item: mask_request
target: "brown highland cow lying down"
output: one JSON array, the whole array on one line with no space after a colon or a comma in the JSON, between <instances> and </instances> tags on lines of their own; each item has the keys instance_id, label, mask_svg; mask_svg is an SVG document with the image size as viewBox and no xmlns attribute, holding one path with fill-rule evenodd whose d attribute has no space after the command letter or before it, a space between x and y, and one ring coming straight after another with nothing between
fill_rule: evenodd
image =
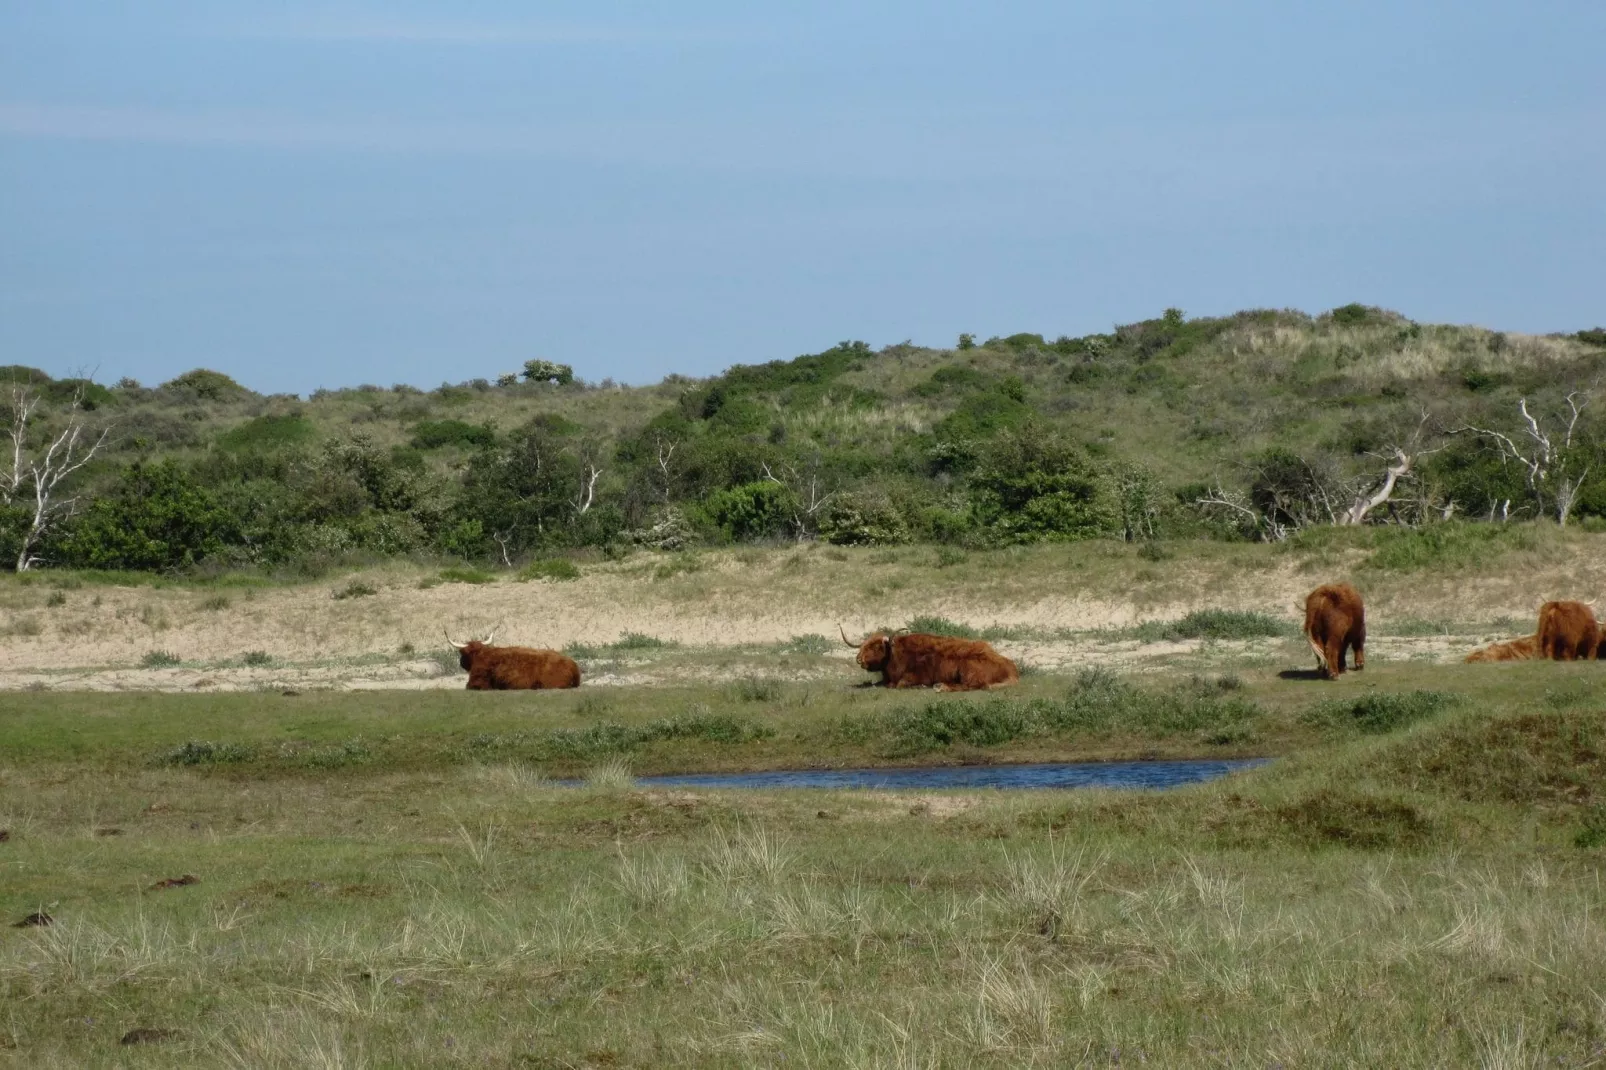
<instances>
[{"instance_id":1,"label":"brown highland cow lying down","mask_svg":"<svg viewBox=\"0 0 1606 1070\"><path fill-rule=\"evenodd\" d=\"M1590 659L1600 656L1602 646L1599 627L1590 604L1576 601L1547 601L1540 608L1537 634L1494 644L1473 652L1465 660L1470 663L1546 659L1565 661Z\"/></svg>"},{"instance_id":2,"label":"brown highland cow lying down","mask_svg":"<svg viewBox=\"0 0 1606 1070\"><path fill-rule=\"evenodd\" d=\"M447 637L447 641L459 652L461 667L468 673L467 690L560 689L580 687L581 677L579 666L573 659L557 651L517 647L497 647L489 645L495 634L494 630L484 641L476 640L460 644Z\"/></svg>"},{"instance_id":3,"label":"brown highland cow lying down","mask_svg":"<svg viewBox=\"0 0 1606 1070\"><path fill-rule=\"evenodd\" d=\"M882 673L882 686L897 688L934 687L940 691L978 690L1012 685L1019 681L1019 670L1013 662L999 654L986 642L928 634L873 634L858 645L847 639L844 631L841 636L848 647L858 647L857 663L866 671Z\"/></svg>"}]
</instances>

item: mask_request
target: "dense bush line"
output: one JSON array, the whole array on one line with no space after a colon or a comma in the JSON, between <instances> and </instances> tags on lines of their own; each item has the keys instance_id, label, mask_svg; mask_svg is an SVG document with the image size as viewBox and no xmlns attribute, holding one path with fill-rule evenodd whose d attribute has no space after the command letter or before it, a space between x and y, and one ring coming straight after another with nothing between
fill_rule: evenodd
<instances>
[{"instance_id":1,"label":"dense bush line","mask_svg":"<svg viewBox=\"0 0 1606 1070\"><path fill-rule=\"evenodd\" d=\"M424 391L400 385L262 398L223 374L200 368L152 389L125 379L113 389L20 366L0 368L0 385L40 400L24 435L36 456L77 419L87 435L110 428L100 452L54 491L59 509L39 520L25 464L0 486L0 559L12 564L134 570L287 566L315 572L339 561L417 554L506 567L544 561L530 576L566 578L551 561L567 552L814 538L848 546L926 542L977 548L1048 540L1204 537L1318 541L1345 524L1376 530L1375 567L1410 569L1420 560L1476 555L1510 537L1503 521L1606 519L1606 412L1587 388L1606 368L1606 334L1520 338L1474 328L1425 326L1379 309L1349 304L1317 318L1286 310L1191 320L1178 311L1081 338L1017 334L938 350L848 342L794 360L735 367L708 381L673 376L650 388L586 384L566 365L532 359L523 372ZM1539 446L1522 411L1551 443L1547 466L1525 463Z\"/></svg>"}]
</instances>

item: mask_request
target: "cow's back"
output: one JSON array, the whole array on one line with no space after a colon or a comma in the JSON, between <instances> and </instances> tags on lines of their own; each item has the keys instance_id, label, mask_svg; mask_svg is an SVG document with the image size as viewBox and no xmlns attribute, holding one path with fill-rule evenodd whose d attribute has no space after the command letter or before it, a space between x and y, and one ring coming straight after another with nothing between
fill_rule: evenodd
<instances>
[{"instance_id":1,"label":"cow's back","mask_svg":"<svg viewBox=\"0 0 1606 1070\"><path fill-rule=\"evenodd\" d=\"M1557 660L1575 660L1595 657L1599 642L1599 627L1592 609L1585 603L1574 601L1549 601L1542 605L1539 612L1538 643L1542 656Z\"/></svg>"}]
</instances>

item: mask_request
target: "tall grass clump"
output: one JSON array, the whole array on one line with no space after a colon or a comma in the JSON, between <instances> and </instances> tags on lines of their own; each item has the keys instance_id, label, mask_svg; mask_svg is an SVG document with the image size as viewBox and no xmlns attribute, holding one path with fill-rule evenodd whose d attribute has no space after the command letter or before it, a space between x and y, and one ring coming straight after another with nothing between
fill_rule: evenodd
<instances>
[{"instance_id":1,"label":"tall grass clump","mask_svg":"<svg viewBox=\"0 0 1606 1070\"><path fill-rule=\"evenodd\" d=\"M971 626L937 615L922 615L912 618L905 626L906 631L916 633L941 635L969 639L976 639L980 637L979 631Z\"/></svg>"},{"instance_id":2,"label":"tall grass clump","mask_svg":"<svg viewBox=\"0 0 1606 1070\"><path fill-rule=\"evenodd\" d=\"M1322 703L1305 712L1306 721L1316 726L1344 731L1356 731L1366 734L1387 734L1433 716L1461 701L1455 694L1426 690L1416 690L1402 693L1373 693L1354 699L1335 700Z\"/></svg>"},{"instance_id":3,"label":"tall grass clump","mask_svg":"<svg viewBox=\"0 0 1606 1070\"><path fill-rule=\"evenodd\" d=\"M1179 620L1146 622L1133 629L1133 634L1143 642L1191 640L1195 639L1241 639L1290 637L1297 634L1297 628L1292 624L1260 612L1216 609L1193 611Z\"/></svg>"},{"instance_id":4,"label":"tall grass clump","mask_svg":"<svg viewBox=\"0 0 1606 1070\"><path fill-rule=\"evenodd\" d=\"M1539 543L1536 534L1530 525L1450 522L1412 528L1392 526L1373 529L1370 534L1373 551L1364 563L1365 568L1378 571L1409 572L1464 570L1482 566L1512 550L1533 548Z\"/></svg>"},{"instance_id":5,"label":"tall grass clump","mask_svg":"<svg viewBox=\"0 0 1606 1070\"><path fill-rule=\"evenodd\" d=\"M1038 736L1107 736L1132 733L1160 737L1202 732L1207 743L1235 742L1263 712L1258 705L1218 682L1198 680L1164 689L1137 688L1106 668L1097 668L1080 672L1062 699L1038 698L1023 701L995 698L983 701L941 700L884 714L869 728L846 718L837 730L842 738L883 739L888 756L906 756L961 744L987 748Z\"/></svg>"},{"instance_id":6,"label":"tall grass clump","mask_svg":"<svg viewBox=\"0 0 1606 1070\"><path fill-rule=\"evenodd\" d=\"M143 668L163 668L176 666L180 664L181 660L177 655L167 651L153 650L142 656L140 663Z\"/></svg>"},{"instance_id":7,"label":"tall grass clump","mask_svg":"<svg viewBox=\"0 0 1606 1070\"><path fill-rule=\"evenodd\" d=\"M614 757L594 764L587 769L584 778L585 787L592 790L605 791L622 791L631 789L636 783L628 762L622 758Z\"/></svg>"},{"instance_id":8,"label":"tall grass clump","mask_svg":"<svg viewBox=\"0 0 1606 1070\"><path fill-rule=\"evenodd\" d=\"M558 582L577 580L581 577L580 569L572 562L561 557L531 562L516 575L520 581L543 580Z\"/></svg>"}]
</instances>

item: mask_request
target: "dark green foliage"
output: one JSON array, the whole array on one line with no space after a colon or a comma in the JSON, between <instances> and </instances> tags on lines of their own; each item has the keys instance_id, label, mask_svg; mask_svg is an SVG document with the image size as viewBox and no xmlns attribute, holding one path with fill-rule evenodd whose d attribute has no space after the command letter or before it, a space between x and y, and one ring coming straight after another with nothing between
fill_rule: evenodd
<instances>
[{"instance_id":1,"label":"dark green foliage","mask_svg":"<svg viewBox=\"0 0 1606 1070\"><path fill-rule=\"evenodd\" d=\"M1584 813L1580 827L1574 837L1574 844L1581 849L1591 849L1606 846L1606 805L1597 804L1591 807Z\"/></svg>"},{"instance_id":2,"label":"dark green foliage","mask_svg":"<svg viewBox=\"0 0 1606 1070\"><path fill-rule=\"evenodd\" d=\"M493 446L496 440L495 430L487 425L476 425L454 419L423 421L414 426L411 444L419 450L432 450L450 446L467 449Z\"/></svg>"},{"instance_id":3,"label":"dark green foliage","mask_svg":"<svg viewBox=\"0 0 1606 1070\"><path fill-rule=\"evenodd\" d=\"M40 369L22 365L0 365L0 383L7 386L16 385L38 387L46 386L53 381L52 376Z\"/></svg>"},{"instance_id":4,"label":"dark green foliage","mask_svg":"<svg viewBox=\"0 0 1606 1070\"><path fill-rule=\"evenodd\" d=\"M42 393L47 400L59 405L76 405L83 410L92 411L117 402L119 398L111 390L88 379L80 378L67 378L53 381L44 387Z\"/></svg>"},{"instance_id":5,"label":"dark green foliage","mask_svg":"<svg viewBox=\"0 0 1606 1070\"><path fill-rule=\"evenodd\" d=\"M1327 315L1333 324L1344 327L1385 326L1402 322L1402 318L1397 314L1378 308L1357 303L1352 303L1332 309Z\"/></svg>"},{"instance_id":6,"label":"dark green foliage","mask_svg":"<svg viewBox=\"0 0 1606 1070\"><path fill-rule=\"evenodd\" d=\"M1577 331L1574 337L1586 344L1606 348L1606 328L1599 327L1595 328ZM3 369L0 369L0 377L3 377Z\"/></svg>"},{"instance_id":7,"label":"dark green foliage","mask_svg":"<svg viewBox=\"0 0 1606 1070\"><path fill-rule=\"evenodd\" d=\"M661 639L653 636L635 632L626 632L612 645L612 649L622 651L656 650L678 645L672 641Z\"/></svg>"},{"instance_id":8,"label":"dark green foliage","mask_svg":"<svg viewBox=\"0 0 1606 1070\"><path fill-rule=\"evenodd\" d=\"M701 503L700 510L707 523L727 540L744 541L774 537L786 533L796 513L797 500L788 488L773 482L752 482L711 494Z\"/></svg>"},{"instance_id":9,"label":"dark green foliage","mask_svg":"<svg viewBox=\"0 0 1606 1070\"><path fill-rule=\"evenodd\" d=\"M930 615L913 617L903 628L907 632L950 636L969 639L976 639L980 637L979 631L972 627L940 616Z\"/></svg>"},{"instance_id":10,"label":"dark green foliage","mask_svg":"<svg viewBox=\"0 0 1606 1070\"><path fill-rule=\"evenodd\" d=\"M303 444L314 436L314 426L302 415L268 415L245 422L219 437L219 445L222 449L237 451L260 451L282 449Z\"/></svg>"},{"instance_id":11,"label":"dark green foliage","mask_svg":"<svg viewBox=\"0 0 1606 1070\"><path fill-rule=\"evenodd\" d=\"M865 741L879 736L887 740L887 756L908 756L961 744L978 747L996 746L1013 740L1041 736L1067 737L1088 736L1100 737L1129 733L1157 736L1194 734L1210 743L1225 744L1247 736L1252 723L1262 716L1259 706L1214 682L1198 681L1166 689L1144 689L1133 686L1106 669L1080 672L1063 699L938 700L921 707L901 709L874 719L843 721L838 733Z\"/></svg>"},{"instance_id":12,"label":"dark green foliage","mask_svg":"<svg viewBox=\"0 0 1606 1070\"><path fill-rule=\"evenodd\" d=\"M571 561L561 558L553 558L531 562L519 571L517 578L522 581L533 580L569 581L578 579L582 573Z\"/></svg>"},{"instance_id":13,"label":"dark green foliage","mask_svg":"<svg viewBox=\"0 0 1606 1070\"><path fill-rule=\"evenodd\" d=\"M1298 628L1292 624L1259 612L1211 609L1194 611L1179 620L1163 622L1156 621L1146 622L1133 629L1134 634L1144 642L1200 639L1245 639L1267 637L1290 637L1298 634Z\"/></svg>"},{"instance_id":14,"label":"dark green foliage","mask_svg":"<svg viewBox=\"0 0 1606 1070\"><path fill-rule=\"evenodd\" d=\"M1018 431L1002 432L990 445L969 480L976 519L998 542L1011 543L1088 538L1111 533L1115 520L1096 470L1081 451L1047 430L1031 424Z\"/></svg>"},{"instance_id":15,"label":"dark green foliage","mask_svg":"<svg viewBox=\"0 0 1606 1070\"><path fill-rule=\"evenodd\" d=\"M873 546L900 545L911 541L912 533L903 515L889 499L863 494L842 494L830 503L820 523L820 534L826 541L839 545L860 545Z\"/></svg>"},{"instance_id":16,"label":"dark green foliage","mask_svg":"<svg viewBox=\"0 0 1606 1070\"><path fill-rule=\"evenodd\" d=\"M494 582L495 575L481 569L466 567L454 567L441 570L439 577L442 582L461 583L476 585Z\"/></svg>"},{"instance_id":17,"label":"dark green foliage","mask_svg":"<svg viewBox=\"0 0 1606 1070\"><path fill-rule=\"evenodd\" d=\"M357 598L374 596L378 594L378 589L372 585L361 581L352 581L342 588L333 592L331 596L334 600L345 600Z\"/></svg>"},{"instance_id":18,"label":"dark green foliage","mask_svg":"<svg viewBox=\"0 0 1606 1070\"><path fill-rule=\"evenodd\" d=\"M59 542L60 558L76 567L121 570L164 570L193 565L239 539L239 522L210 491L199 485L172 460L150 465L134 465L126 468L108 493L94 501Z\"/></svg>"},{"instance_id":19,"label":"dark green foliage","mask_svg":"<svg viewBox=\"0 0 1606 1070\"><path fill-rule=\"evenodd\" d=\"M1364 849L1395 849L1421 847L1431 842L1439 832L1435 823L1416 806L1403 800L1320 789L1272 811L1283 833L1319 846L1332 845Z\"/></svg>"},{"instance_id":20,"label":"dark green foliage","mask_svg":"<svg viewBox=\"0 0 1606 1070\"><path fill-rule=\"evenodd\" d=\"M1457 696L1441 692L1418 690L1404 693L1374 693L1355 699L1336 700L1323 703L1307 711L1305 717L1310 723L1341 730L1356 730L1364 734L1382 734L1394 731L1431 717L1454 705L1459 701Z\"/></svg>"},{"instance_id":21,"label":"dark green foliage","mask_svg":"<svg viewBox=\"0 0 1606 1070\"><path fill-rule=\"evenodd\" d=\"M176 666L182 661L178 656L166 651L154 650L146 653L141 659L141 666L147 668L162 668Z\"/></svg>"},{"instance_id":22,"label":"dark green foliage","mask_svg":"<svg viewBox=\"0 0 1606 1070\"><path fill-rule=\"evenodd\" d=\"M225 374L202 368L187 372L165 383L160 387L162 391L182 397L208 401L224 401L247 395L249 391Z\"/></svg>"},{"instance_id":23,"label":"dark green foliage","mask_svg":"<svg viewBox=\"0 0 1606 1070\"><path fill-rule=\"evenodd\" d=\"M539 359L525 361L523 372L525 379L530 382L551 383L562 386L572 383L574 379L572 366Z\"/></svg>"},{"instance_id":24,"label":"dark green foliage","mask_svg":"<svg viewBox=\"0 0 1606 1070\"><path fill-rule=\"evenodd\" d=\"M275 660L271 654L261 650L247 651L242 657L242 663L249 667L263 667L271 665Z\"/></svg>"}]
</instances>

